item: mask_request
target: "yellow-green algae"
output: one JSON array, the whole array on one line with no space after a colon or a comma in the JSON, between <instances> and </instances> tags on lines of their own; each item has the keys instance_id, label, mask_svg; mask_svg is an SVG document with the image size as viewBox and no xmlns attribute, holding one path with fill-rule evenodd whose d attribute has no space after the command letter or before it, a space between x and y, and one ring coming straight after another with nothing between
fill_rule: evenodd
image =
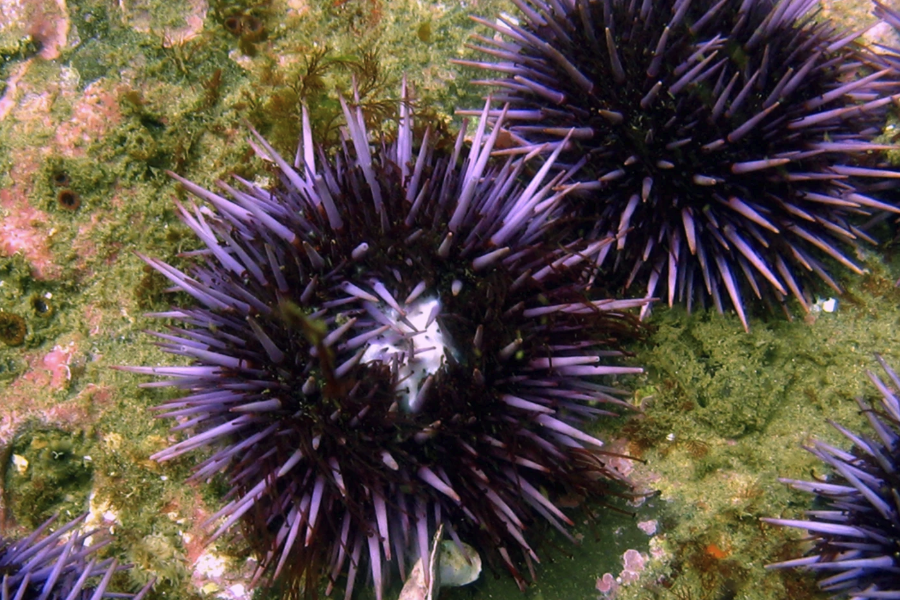
<instances>
[{"instance_id":1,"label":"yellow-green algae","mask_svg":"<svg viewBox=\"0 0 900 600\"><path fill-rule=\"evenodd\" d=\"M17 388L31 358L73 341L77 348L65 383L27 400L38 410L73 408L86 415L65 430L28 421L3 451L8 476L13 453L27 458L35 482L53 482L61 500L48 502L20 477L5 478L3 505L8 524L30 526L55 509L68 519L85 508L85 471L90 471L94 505L117 513L116 542L108 551L136 564L119 584L134 589L154 575L160 579L152 598L214 598L216 587L193 588L183 533L198 535L196 517L219 506L224 487L219 479L210 484L184 485L201 452L159 466L147 457L172 443L167 421L156 421L146 408L162 403L169 391L137 388L140 378L108 369L115 364L149 365L174 362L154 347L142 330L160 326L141 315L189 299L164 293L167 283L133 255L136 250L181 265L178 253L198 245L174 216L172 198L184 195L161 171L170 168L207 187L232 172L252 177L266 170L252 154L241 119L247 119L288 154L296 143L300 95L307 96L318 135L333 133L338 91L348 93L352 77L366 74L365 60L375 58L378 68L370 98L373 110L395 96L401 75L407 72L437 126L456 128L455 106L478 107L481 90L466 83L475 73L447 64L448 58L472 56L462 44L475 27L467 18L468 11L490 16L512 7L500 1L445 5L411 1L349 0L212 3L199 37L173 46L164 29L180 24L187 3L147 2L150 31L135 30L133 19L112 4L95 0L69 1L73 44L55 61L33 63L22 81L37 86L76 77L79 91L94 83L115 94L122 119L78 158L47 154L30 183L29 205L46 212L50 221L42 224L59 274L39 281L20 256L0 259L0 308L26 317L29 332L23 347L0 347L0 406L22 401ZM799 533L760 525L758 516L798 517L810 500L778 483L777 477L808 478L826 473L800 446L815 437L847 447L825 419L863 428L853 396L874 397L864 370L874 368L873 352L900 367L898 295L892 284L900 269L886 266L874 249L864 262L872 273L860 278L845 277L848 292L835 312L804 319L797 306L793 323L778 315L754 314L747 335L734 316L656 307L650 323L656 331L632 352L646 374L621 383L637 390L634 401L643 411L600 430L604 436L631 438L630 452L642 460L635 476L657 492L630 516L591 506L596 519L578 518L579 547L541 530L539 581L522 596L506 573L486 571L480 583L445 594L451 598L594 599L596 577L621 570L621 554L630 547L648 553L651 539L635 527L636 520L659 520L653 547L663 555L651 561L640 582L620 590L620 598L765 599L817 597L811 577L763 570L763 564L802 553ZM10 188L15 158L24 148L52 147L53 127L18 127L11 118L0 122L0 186ZM266 29L266 39L247 44L222 28L227 14L257 14ZM35 54L32 39L4 39L0 45L0 76ZM54 176L62 170L83 202L76 212L57 208ZM239 571L245 558L239 540L229 537L217 543L218 552L232 557L231 571ZM58 125L73 117L72 101L61 95L52 104L47 118ZM36 311L34 298L44 298L53 311ZM53 459L52 445L63 449L63 464ZM90 231L87 243L75 244L83 227ZM259 591L257 597L278 597L277 591Z\"/></svg>"}]
</instances>

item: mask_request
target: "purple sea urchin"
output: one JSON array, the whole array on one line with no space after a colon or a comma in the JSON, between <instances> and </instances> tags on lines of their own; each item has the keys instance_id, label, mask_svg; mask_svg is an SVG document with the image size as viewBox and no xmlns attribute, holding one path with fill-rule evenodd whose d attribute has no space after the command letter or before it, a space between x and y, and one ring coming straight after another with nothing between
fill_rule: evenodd
<instances>
[{"instance_id":1,"label":"purple sea urchin","mask_svg":"<svg viewBox=\"0 0 900 600\"><path fill-rule=\"evenodd\" d=\"M856 434L837 424L831 423L854 444L852 452L846 452L818 440L807 450L833 468L836 474L826 482L782 479L793 488L817 495L826 505L824 510L807 511L809 520L798 520L763 518L766 523L808 530L815 544L806 557L770 565L769 568L803 567L819 573L832 574L818 582L823 590L858 599L900 598L900 566L897 552L900 545L900 479L898 473L900 442L900 379L881 357L876 357L890 379L887 385L876 375L869 371L869 377L882 395L880 406L872 409L863 399L856 399L876 433L876 439Z\"/></svg>"},{"instance_id":2,"label":"purple sea urchin","mask_svg":"<svg viewBox=\"0 0 900 600\"><path fill-rule=\"evenodd\" d=\"M525 161L509 159L495 167L488 162L500 129L488 130L483 117L468 152L463 151L464 130L448 155L433 149L429 138L413 140L410 107L403 101L396 142L371 145L361 111L343 103L347 134L336 157L315 149L304 109L302 144L292 167L254 131L257 152L275 162L281 185L271 192L238 177L242 190L220 183L228 198L172 175L213 208L179 207L183 221L202 239L205 261L188 275L156 259L143 258L200 304L155 315L182 322L158 336L167 352L192 358L192 366L126 367L130 371L168 378L149 385L189 389L187 396L163 404L164 416L185 419L176 429L192 431L187 438L153 457L161 462L212 444L218 449L197 468L194 480L225 472L232 487L227 504L208 521L218 524L213 539L242 520L262 561L259 571L314 591L324 575L329 588L346 573L346 596L351 596L358 572L367 564L379 599L389 566L405 574L408 551L428 565L428 547L438 523L457 544L462 537L499 557L521 584L520 557L530 566L539 559L526 538L526 526L538 515L567 535L568 518L543 492L569 491L598 498L618 476L604 465L601 442L580 426L621 403L616 390L601 384L597 377L641 372L636 368L606 365L620 338L637 334L637 320L621 311L644 304L642 300L592 300L573 273L586 263L585 245L545 249L540 238L567 188L568 171L549 176L555 155L524 184L519 184Z\"/></svg>"},{"instance_id":3,"label":"purple sea urchin","mask_svg":"<svg viewBox=\"0 0 900 600\"><path fill-rule=\"evenodd\" d=\"M829 260L860 274L852 255L856 240L872 240L852 224L852 216L896 208L870 196L872 184L900 177L900 173L869 164L871 152L887 148L872 141L880 131L886 106L895 99L896 75L890 66L861 75L867 64L879 64L867 50L853 41L857 35L837 31L827 20L817 19L812 0L721 0L717 2L606 0L513 0L520 9L520 24L502 16L497 23L475 19L499 33L493 40L479 35L477 48L498 62L458 61L503 74L481 82L501 89L495 98L510 103L508 129L526 152L538 145L567 146L564 156L584 164L583 194L569 194L577 237L618 236L608 275L618 278L618 286L644 285L648 297L658 294L688 304L711 301L721 313L725 294L747 328L742 298L748 291L767 301L793 296L808 312L813 286L823 282L839 292Z\"/></svg>"},{"instance_id":4,"label":"purple sea urchin","mask_svg":"<svg viewBox=\"0 0 900 600\"><path fill-rule=\"evenodd\" d=\"M103 542L87 545L87 540L98 532L81 532L77 530L88 515L82 515L48 535L44 535L56 519L51 518L29 535L19 540L6 539L0 536L0 600L88 600L97 600L108 597L142 599L150 589L153 582L148 584L136 595L106 592L113 574L124 567L119 567L115 558L100 560L91 556L107 543Z\"/></svg>"}]
</instances>

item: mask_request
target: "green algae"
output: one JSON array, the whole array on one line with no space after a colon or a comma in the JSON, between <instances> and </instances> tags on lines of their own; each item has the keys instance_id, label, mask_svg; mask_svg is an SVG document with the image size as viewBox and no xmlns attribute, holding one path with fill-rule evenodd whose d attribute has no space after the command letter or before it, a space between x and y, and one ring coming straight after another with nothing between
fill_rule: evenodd
<instances>
[{"instance_id":1,"label":"green algae","mask_svg":"<svg viewBox=\"0 0 900 600\"><path fill-rule=\"evenodd\" d=\"M17 363L24 369L23 351L40 347L49 340L55 340L68 329L64 311L56 310L68 306L67 297L72 287L60 282L39 280L34 277L28 264L21 256L17 255L9 258L0 258L0 306L4 311L20 316L25 320L27 331L24 343L11 347L0 344L0 363L6 363L10 365ZM0 381L4 376L4 370L0 366ZM17 368L5 373L19 372Z\"/></svg>"},{"instance_id":2,"label":"green algae","mask_svg":"<svg viewBox=\"0 0 900 600\"><path fill-rule=\"evenodd\" d=\"M11 511L19 525L33 530L56 513L64 514L67 520L81 514L92 489L93 459L93 444L83 431L74 433L32 425L24 429L3 454L8 459L3 476L4 504Z\"/></svg>"},{"instance_id":3,"label":"green algae","mask_svg":"<svg viewBox=\"0 0 900 600\"><path fill-rule=\"evenodd\" d=\"M130 540L127 537L121 541L126 548L126 555L130 563L138 567L127 572L136 586L143 586L152 579L156 579L156 592L160 593L163 588L169 588L170 592L182 589L190 578L190 568L181 549L181 540L176 531L167 535L159 532L155 532L142 538Z\"/></svg>"},{"instance_id":4,"label":"green algae","mask_svg":"<svg viewBox=\"0 0 900 600\"><path fill-rule=\"evenodd\" d=\"M653 337L653 346L641 353L649 367L655 369L655 377L676 388L677 399L683 402L682 408L691 410L694 418L701 420L721 437L734 438L763 428L771 418L773 410L783 402L786 388L794 374L789 361L792 347L774 331L764 326L755 326L750 335L742 335L734 321L727 322L724 328L721 319L708 315L698 315L673 322L660 322Z\"/></svg>"}]
</instances>

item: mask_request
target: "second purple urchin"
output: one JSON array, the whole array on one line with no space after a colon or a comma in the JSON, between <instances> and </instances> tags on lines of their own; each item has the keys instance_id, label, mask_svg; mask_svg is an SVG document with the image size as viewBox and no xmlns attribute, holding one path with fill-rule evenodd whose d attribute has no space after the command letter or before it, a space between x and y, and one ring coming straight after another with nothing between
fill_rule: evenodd
<instances>
[{"instance_id":1,"label":"second purple urchin","mask_svg":"<svg viewBox=\"0 0 900 600\"><path fill-rule=\"evenodd\" d=\"M451 152L436 151L428 133L415 140L405 92L395 142L371 142L360 110L343 104L346 127L343 143L334 156L314 147L304 110L303 141L292 166L254 132L258 154L274 161L279 184L270 190L238 178L239 188L219 182L223 196L172 175L210 207L179 207L182 218L200 239L202 261L187 274L157 259L144 259L197 302L156 315L179 323L157 336L166 351L193 359L191 366L127 367L130 371L166 378L150 385L181 388L184 396L164 403L162 416L180 419L186 439L153 456L162 462L207 446L215 448L192 476L200 481L222 471L231 486L226 505L209 519L216 537L241 522L261 560L257 574L280 578L296 590L314 591L321 581L344 586L349 599L360 571L369 572L379 599L390 571L404 575L417 556L427 565L431 538L439 524L458 545L462 538L507 566L521 586L520 565L539 561L528 530L539 519L567 534L572 522L553 501L555 494L574 493L591 499L628 488L604 461L602 442L583 427L624 404L605 378L641 372L638 368L610 365L621 341L639 334L637 319L626 312L644 301L593 299L575 275L607 241L545 248L541 238L564 194L569 171L550 175L554 156L536 173L520 182L526 162L509 159L495 166L489 158L501 128L488 129L483 117L467 151L462 131Z\"/></svg>"},{"instance_id":2,"label":"second purple urchin","mask_svg":"<svg viewBox=\"0 0 900 600\"><path fill-rule=\"evenodd\" d=\"M513 0L520 9L517 22L502 16L495 22L476 19L498 33L494 38L479 36L475 48L491 57L486 61L458 61L500 74L482 82L498 89L495 99L510 103L507 128L525 153L540 145L566 146L561 160L582 164L580 193L569 194L570 227L575 237L618 237L605 265L610 289L645 288L647 297L659 296L686 304L712 304L721 312L729 300L747 329L744 299L751 294L772 305L793 297L808 312L818 288L841 290L832 273L837 265L861 274L854 254L857 242L873 240L856 226L858 217L897 208L879 199L874 191L900 175L872 162L886 146L876 143L888 105L895 100L897 74L854 40L859 33L841 32L817 13L818 2L807 0L661 0Z\"/></svg>"},{"instance_id":3,"label":"second purple urchin","mask_svg":"<svg viewBox=\"0 0 900 600\"><path fill-rule=\"evenodd\" d=\"M900 378L880 357L876 357L890 379L887 384L870 371L869 376L882 395L879 405L872 407L861 399L856 400L875 432L875 437L854 433L836 423L832 423L854 446L847 452L818 440L808 450L835 470L827 481L812 481L782 480L793 488L816 495L825 505L820 509L807 511L807 520L763 518L767 523L807 530L810 534L814 546L805 557L770 565L769 568L798 567L808 569L823 576L817 583L823 590L856 600L900 599L900 440Z\"/></svg>"}]
</instances>

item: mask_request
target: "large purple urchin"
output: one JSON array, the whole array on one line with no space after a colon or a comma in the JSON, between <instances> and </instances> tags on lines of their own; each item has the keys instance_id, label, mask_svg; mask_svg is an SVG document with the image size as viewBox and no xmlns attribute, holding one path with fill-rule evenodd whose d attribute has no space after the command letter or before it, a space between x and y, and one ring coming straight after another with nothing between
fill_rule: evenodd
<instances>
[{"instance_id":1,"label":"large purple urchin","mask_svg":"<svg viewBox=\"0 0 900 600\"><path fill-rule=\"evenodd\" d=\"M766 523L808 530L815 544L806 557L770 565L769 568L801 567L829 575L818 582L823 590L860 600L869 599L900 598L900 561L897 556L900 545L900 409L900 379L881 357L876 357L890 379L888 386L876 375L869 371L869 377L882 395L880 406L872 409L863 399L857 399L860 409L865 413L877 436L873 438L852 432L835 423L831 424L853 443L852 452L846 452L818 440L807 450L832 467L836 473L826 482L782 479L793 488L816 495L826 505L823 510L807 511L808 520L798 520L763 518Z\"/></svg>"},{"instance_id":2,"label":"large purple urchin","mask_svg":"<svg viewBox=\"0 0 900 600\"><path fill-rule=\"evenodd\" d=\"M114 558L99 560L93 555L109 541L104 541L88 544L89 537L96 535L97 531L82 532L78 529L86 518L86 514L71 521L48 535L44 535L54 522L55 517L49 519L27 537L17 540L0 537L0 600L99 600L107 597L142 599L151 588L152 582L147 584L137 595L107 592L112 577L116 571L124 568Z\"/></svg>"},{"instance_id":3,"label":"large purple urchin","mask_svg":"<svg viewBox=\"0 0 900 600\"><path fill-rule=\"evenodd\" d=\"M878 64L867 50L816 14L814 0L721 0L717 2L682 0L512 0L520 8L519 23L503 16L495 22L475 19L500 34L473 47L495 58L496 62L456 61L500 73L500 77L478 82L501 89L494 99L509 103L508 129L526 153L538 145L567 146L563 158L584 163L582 192L568 196L575 237L618 236L608 272L616 286L645 285L647 296L665 295L669 301L712 303L721 312L726 294L747 329L742 297L749 292L769 303L793 296L808 311L814 290L823 283L840 292L831 274L834 262L860 274L853 257L856 240L873 241L853 225L853 218L875 211L898 209L870 196L873 187L899 177L900 173L870 164L872 152L888 148L874 142L897 87L894 69L889 66L863 74L864 65Z\"/></svg>"},{"instance_id":4,"label":"large purple urchin","mask_svg":"<svg viewBox=\"0 0 900 600\"><path fill-rule=\"evenodd\" d=\"M242 520L262 561L256 575L285 576L290 584L314 591L321 576L332 586L346 572L346 596L350 597L358 571L367 563L379 599L387 572L395 565L405 577L409 551L427 564L430 539L439 522L457 543L462 538L499 557L523 585L515 564L539 560L527 539L527 527L538 515L564 533L572 523L545 493L574 492L587 497L599 497L618 476L603 464L602 442L580 427L617 404L619 392L598 382L598 376L638 373L641 369L604 364L621 338L638 332L636 318L620 312L644 301L591 300L574 274L604 242L543 249L540 238L566 189L566 171L549 177L554 157L522 185L523 159L490 166L489 158L500 129L487 130L482 118L469 151L463 151L464 130L448 155L434 149L427 131L422 141L413 138L408 104L403 103L396 142L370 144L361 111L342 104L347 124L343 145L333 158L314 148L305 111L302 143L292 167L254 131L258 154L274 161L281 184L271 191L239 178L241 190L219 182L226 198L171 174L212 208L179 208L183 220L203 242L205 261L187 274L153 258L143 258L199 304L154 315L182 323L159 336L166 351L194 359L190 367L127 367L130 371L168 378L150 385L183 388L187 395L163 404L164 416L179 418L189 437L152 457L162 462L207 445L217 448L197 469L194 480L225 472L231 487L227 504L208 520L218 524L213 539Z\"/></svg>"}]
</instances>

